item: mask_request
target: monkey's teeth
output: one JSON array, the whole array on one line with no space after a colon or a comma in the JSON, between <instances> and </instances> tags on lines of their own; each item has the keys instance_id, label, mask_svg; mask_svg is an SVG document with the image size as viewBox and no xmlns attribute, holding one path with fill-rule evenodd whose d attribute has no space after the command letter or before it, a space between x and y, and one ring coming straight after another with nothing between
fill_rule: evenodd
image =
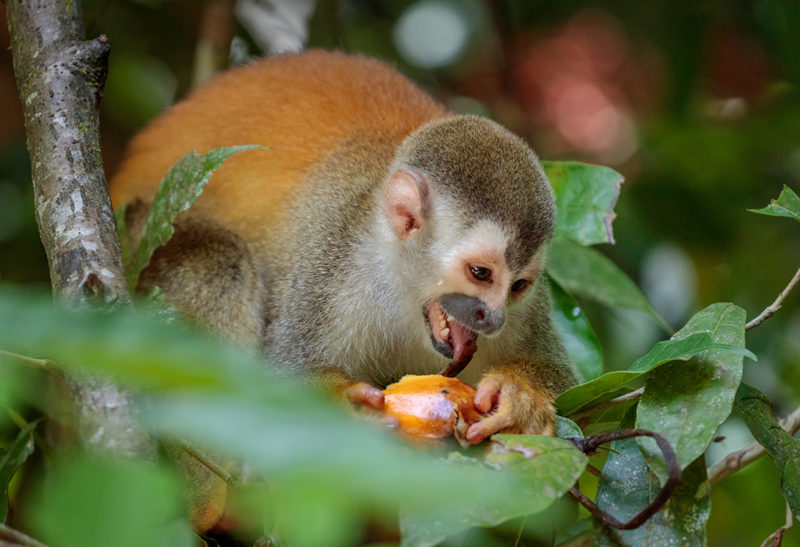
<instances>
[{"instance_id":1,"label":"monkey's teeth","mask_svg":"<svg viewBox=\"0 0 800 547\"><path fill-rule=\"evenodd\" d=\"M449 335L450 331L450 329L448 328L444 328L440 331L440 335L442 338L446 338Z\"/></svg>"},{"instance_id":2,"label":"monkey's teeth","mask_svg":"<svg viewBox=\"0 0 800 547\"><path fill-rule=\"evenodd\" d=\"M454 317L448 314L446 318L448 322L450 322L454 321Z\"/></svg>"},{"instance_id":3,"label":"monkey's teeth","mask_svg":"<svg viewBox=\"0 0 800 547\"><path fill-rule=\"evenodd\" d=\"M439 325L440 329L444 329L447 325L447 322L443 319L439 321Z\"/></svg>"}]
</instances>

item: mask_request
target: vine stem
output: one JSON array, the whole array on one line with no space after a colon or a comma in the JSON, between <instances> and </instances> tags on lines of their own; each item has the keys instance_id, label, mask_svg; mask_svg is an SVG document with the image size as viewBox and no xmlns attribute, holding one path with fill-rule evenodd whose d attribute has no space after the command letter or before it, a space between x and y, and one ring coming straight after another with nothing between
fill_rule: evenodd
<instances>
[{"instance_id":1,"label":"vine stem","mask_svg":"<svg viewBox=\"0 0 800 547\"><path fill-rule=\"evenodd\" d=\"M583 437L575 437L566 439L580 450L587 454L595 451L601 444L634 437L646 436L652 438L657 444L662 453L663 458L668 470L668 477L662 488L648 506L644 508L627 522L622 522L612 515L601 509L584 494L580 490L576 483L567 491L593 515L599 519L607 526L622 530L630 530L640 527L656 513L662 509L680 483L681 475L681 469L674 451L669 442L662 436L652 431L641 429L625 429Z\"/></svg>"},{"instance_id":2,"label":"vine stem","mask_svg":"<svg viewBox=\"0 0 800 547\"><path fill-rule=\"evenodd\" d=\"M234 484L238 481L235 476L223 467L194 448L188 443L188 442L184 441L181 444L181 448L219 478L228 484Z\"/></svg>"},{"instance_id":3,"label":"vine stem","mask_svg":"<svg viewBox=\"0 0 800 547\"><path fill-rule=\"evenodd\" d=\"M707 469L709 484L713 484L744 467L761 457L765 453L765 449L758 442L754 442L744 448L731 453ZM800 406L791 413L779 421L779 425L790 435L794 435L800 428Z\"/></svg>"},{"instance_id":4,"label":"vine stem","mask_svg":"<svg viewBox=\"0 0 800 547\"><path fill-rule=\"evenodd\" d=\"M8 540L14 544L26 547L46 547L45 545L21 532L0 522L0 544L6 544L4 540Z\"/></svg>"},{"instance_id":5,"label":"vine stem","mask_svg":"<svg viewBox=\"0 0 800 547\"><path fill-rule=\"evenodd\" d=\"M784 300L788 295L800 281L800 267L785 288L778 296L773 303L766 308L755 318L747 323L745 327L746 330L750 330L760 325L764 321L773 316L781 307Z\"/></svg>"},{"instance_id":6,"label":"vine stem","mask_svg":"<svg viewBox=\"0 0 800 547\"><path fill-rule=\"evenodd\" d=\"M593 414L599 411L605 410L628 401L640 398L644 392L644 388L642 387L628 393L609 400L598 404L586 410L573 414L569 416L574 422Z\"/></svg>"},{"instance_id":7,"label":"vine stem","mask_svg":"<svg viewBox=\"0 0 800 547\"><path fill-rule=\"evenodd\" d=\"M52 367L52 363L45 359L35 358L0 349L0 355L20 361L25 364L40 369L47 370Z\"/></svg>"},{"instance_id":8,"label":"vine stem","mask_svg":"<svg viewBox=\"0 0 800 547\"><path fill-rule=\"evenodd\" d=\"M784 535L793 525L794 521L792 511L788 503L786 505L786 517L785 524L779 528L768 537L764 541L761 545L761 547L780 547L782 543L782 539Z\"/></svg>"}]
</instances>

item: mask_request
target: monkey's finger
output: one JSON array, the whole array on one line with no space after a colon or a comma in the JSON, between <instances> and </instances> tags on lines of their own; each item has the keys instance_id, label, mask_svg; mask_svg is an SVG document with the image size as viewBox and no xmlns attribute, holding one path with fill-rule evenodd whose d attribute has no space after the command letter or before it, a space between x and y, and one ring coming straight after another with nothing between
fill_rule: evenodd
<instances>
[{"instance_id":1,"label":"monkey's finger","mask_svg":"<svg viewBox=\"0 0 800 547\"><path fill-rule=\"evenodd\" d=\"M368 407L377 411L382 411L384 407L384 395L380 389L365 383L360 382L354 384L346 389L344 393L346 398L352 403Z\"/></svg>"},{"instance_id":2,"label":"monkey's finger","mask_svg":"<svg viewBox=\"0 0 800 547\"><path fill-rule=\"evenodd\" d=\"M484 382L479 385L474 401L475 408L481 412L486 413L490 412L498 403L502 387L502 382L498 381L487 381L489 382Z\"/></svg>"},{"instance_id":3,"label":"monkey's finger","mask_svg":"<svg viewBox=\"0 0 800 547\"><path fill-rule=\"evenodd\" d=\"M513 418L511 414L506 412L498 412L481 420L471 426L467 432L467 440L472 444L478 444L490 436L506 428L510 427L513 423Z\"/></svg>"}]
</instances>

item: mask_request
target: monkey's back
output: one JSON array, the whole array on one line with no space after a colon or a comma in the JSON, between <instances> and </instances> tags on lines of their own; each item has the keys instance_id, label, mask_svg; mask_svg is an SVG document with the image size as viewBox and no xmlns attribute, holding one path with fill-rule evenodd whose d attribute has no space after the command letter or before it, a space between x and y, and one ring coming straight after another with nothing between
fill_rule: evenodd
<instances>
[{"instance_id":1,"label":"monkey's back","mask_svg":"<svg viewBox=\"0 0 800 547\"><path fill-rule=\"evenodd\" d=\"M399 73L384 63L364 57L311 49L300 54L274 57L225 72L172 107L134 138L117 173L110 181L110 193L115 208L139 198L149 201L168 168L189 150L203 153L215 147L251 144L265 145L270 149L248 151L233 156L215 173L193 210L197 214L208 215L252 242L267 238L271 227L282 223L286 201L330 153L357 140L368 150L374 146L376 156L386 156L385 148L397 146L404 137L428 120L446 115L446 110Z\"/></svg>"}]
</instances>

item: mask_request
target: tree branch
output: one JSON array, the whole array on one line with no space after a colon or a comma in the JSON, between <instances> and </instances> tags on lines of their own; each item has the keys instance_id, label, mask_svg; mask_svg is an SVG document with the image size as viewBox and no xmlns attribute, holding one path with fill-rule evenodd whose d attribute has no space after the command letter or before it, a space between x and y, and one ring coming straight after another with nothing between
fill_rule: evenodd
<instances>
[{"instance_id":1,"label":"tree branch","mask_svg":"<svg viewBox=\"0 0 800 547\"><path fill-rule=\"evenodd\" d=\"M112 305L130 305L121 258L120 246L100 155L98 105L105 81L109 48L104 36L84 42L80 0L50 0L43 2L7 0L6 6L14 70L24 115L28 149L31 161L37 223L47 256L54 295L76 307L85 307L99 300ZM73 378L69 381L71 395L78 408L77 429L84 446L124 455L153 451L153 446L136 424L129 401L129 395L107 380Z\"/></svg>"},{"instance_id":2,"label":"tree branch","mask_svg":"<svg viewBox=\"0 0 800 547\"><path fill-rule=\"evenodd\" d=\"M758 326L764 321L773 316L781 307L784 300L793 289L800 281L800 268L799 268L787 286L778 296L772 304L766 308L755 318L746 324L746 330L749 330Z\"/></svg>"},{"instance_id":3,"label":"tree branch","mask_svg":"<svg viewBox=\"0 0 800 547\"><path fill-rule=\"evenodd\" d=\"M86 303L88 296L101 295L105 301L128 303L130 299L126 287L114 217L106 187L99 145L97 108L105 80L109 47L104 36L87 42L82 40L82 16L79 2L67 0L31 3L20 0L8 0L7 7L14 69L23 110L34 185L37 221L49 264L52 283L57 295L71 302Z\"/></svg>"}]
</instances>

